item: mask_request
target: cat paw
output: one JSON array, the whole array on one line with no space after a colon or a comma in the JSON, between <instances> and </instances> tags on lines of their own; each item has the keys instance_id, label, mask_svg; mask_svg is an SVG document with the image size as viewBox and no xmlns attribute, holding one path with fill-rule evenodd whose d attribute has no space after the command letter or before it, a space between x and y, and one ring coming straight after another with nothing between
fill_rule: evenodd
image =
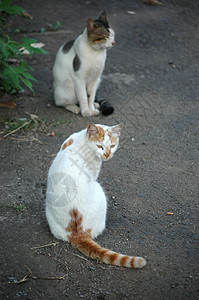
<instances>
[{"instance_id":1,"label":"cat paw","mask_svg":"<svg viewBox=\"0 0 199 300\"><path fill-rule=\"evenodd\" d=\"M75 114L79 114L80 112L80 107L76 105L66 105L65 108L66 109L70 111Z\"/></svg>"},{"instance_id":2,"label":"cat paw","mask_svg":"<svg viewBox=\"0 0 199 300\"><path fill-rule=\"evenodd\" d=\"M100 114L100 111L97 109L93 109L92 112L92 116L96 116Z\"/></svg>"},{"instance_id":3,"label":"cat paw","mask_svg":"<svg viewBox=\"0 0 199 300\"><path fill-rule=\"evenodd\" d=\"M80 107L76 106L74 109L73 113L75 114L79 114L80 112Z\"/></svg>"},{"instance_id":4,"label":"cat paw","mask_svg":"<svg viewBox=\"0 0 199 300\"><path fill-rule=\"evenodd\" d=\"M81 112L83 117L86 117L95 116L99 115L100 111L97 109L93 109L91 110L85 110Z\"/></svg>"},{"instance_id":5,"label":"cat paw","mask_svg":"<svg viewBox=\"0 0 199 300\"><path fill-rule=\"evenodd\" d=\"M99 103L95 102L94 105L95 108L97 109L101 108L100 107Z\"/></svg>"},{"instance_id":6,"label":"cat paw","mask_svg":"<svg viewBox=\"0 0 199 300\"><path fill-rule=\"evenodd\" d=\"M91 111L89 110L85 110L81 111L82 116L84 117L88 117L92 115Z\"/></svg>"}]
</instances>

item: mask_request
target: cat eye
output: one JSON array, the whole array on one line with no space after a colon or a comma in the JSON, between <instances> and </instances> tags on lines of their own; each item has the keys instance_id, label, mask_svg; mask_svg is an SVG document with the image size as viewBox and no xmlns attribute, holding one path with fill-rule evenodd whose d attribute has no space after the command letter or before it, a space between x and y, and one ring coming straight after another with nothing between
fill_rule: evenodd
<instances>
[{"instance_id":1,"label":"cat eye","mask_svg":"<svg viewBox=\"0 0 199 300\"><path fill-rule=\"evenodd\" d=\"M117 145L112 144L114 145L111 145L111 148L113 148Z\"/></svg>"},{"instance_id":2,"label":"cat eye","mask_svg":"<svg viewBox=\"0 0 199 300\"><path fill-rule=\"evenodd\" d=\"M103 146L99 145L97 145L97 147L103 150L104 149Z\"/></svg>"}]
</instances>

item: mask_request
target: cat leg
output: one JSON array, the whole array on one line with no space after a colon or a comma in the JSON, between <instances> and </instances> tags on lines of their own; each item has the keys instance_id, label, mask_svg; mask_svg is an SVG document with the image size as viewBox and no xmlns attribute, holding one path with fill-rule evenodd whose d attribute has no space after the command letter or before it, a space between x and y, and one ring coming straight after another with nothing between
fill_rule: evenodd
<instances>
[{"instance_id":1,"label":"cat leg","mask_svg":"<svg viewBox=\"0 0 199 300\"><path fill-rule=\"evenodd\" d=\"M74 94L74 89L69 85L59 85L54 88L54 92L55 104L58 106L62 106L66 109L70 111L75 114L79 114L80 112L80 107L76 105L77 102L75 92Z\"/></svg>"},{"instance_id":2,"label":"cat leg","mask_svg":"<svg viewBox=\"0 0 199 300\"><path fill-rule=\"evenodd\" d=\"M88 98L85 86L85 83L78 80L76 80L75 85L76 89L76 94L80 107L82 116L84 117L88 117L92 115L92 113L89 108L88 103Z\"/></svg>"},{"instance_id":3,"label":"cat leg","mask_svg":"<svg viewBox=\"0 0 199 300\"><path fill-rule=\"evenodd\" d=\"M96 103L94 102L96 94L97 89L99 85L99 80L97 80L92 82L87 85L87 91L89 96L88 101L89 107L92 112L92 115L99 115L100 111L99 112L99 107L98 103Z\"/></svg>"}]
</instances>

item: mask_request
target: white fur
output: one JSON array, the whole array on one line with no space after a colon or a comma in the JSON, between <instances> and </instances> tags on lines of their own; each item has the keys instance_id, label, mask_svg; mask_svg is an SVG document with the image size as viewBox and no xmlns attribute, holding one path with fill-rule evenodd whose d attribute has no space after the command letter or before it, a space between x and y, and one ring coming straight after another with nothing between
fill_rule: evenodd
<instances>
[{"instance_id":1,"label":"white fur","mask_svg":"<svg viewBox=\"0 0 199 300\"><path fill-rule=\"evenodd\" d=\"M92 238L97 237L104 230L106 218L107 202L105 194L101 186L97 181L103 159L103 155L107 148L111 149L111 158L117 149L121 127L121 125L112 127L101 125L96 125L102 127L105 132L105 137L102 143L104 150L97 147L98 143L99 142L89 141L87 131L86 129L72 135L62 144L61 148L51 166L49 170L46 199L46 215L51 231L56 238L68 241L66 228L69 224L71 218L69 214L70 210L75 209L83 216L82 226L84 230L91 229L91 234ZM113 132L114 137L117 139L117 143L114 148L110 148L111 144L107 129ZM62 150L63 145L72 138L73 144Z\"/></svg>"},{"instance_id":2,"label":"white fur","mask_svg":"<svg viewBox=\"0 0 199 300\"><path fill-rule=\"evenodd\" d=\"M99 114L99 110L95 108L94 103L96 92L100 83L100 78L103 71L106 59L107 49L111 48L114 43L114 31L110 28L110 34L105 43L102 43L93 45L88 40L87 27L80 36L75 41L70 50L66 53L62 52L63 46L58 51L53 69L54 85L54 91L55 105L62 106L76 114L80 112L84 117ZM78 71L74 71L73 66L73 59L77 55L81 63L80 67ZM80 107L77 106L78 103Z\"/></svg>"}]
</instances>

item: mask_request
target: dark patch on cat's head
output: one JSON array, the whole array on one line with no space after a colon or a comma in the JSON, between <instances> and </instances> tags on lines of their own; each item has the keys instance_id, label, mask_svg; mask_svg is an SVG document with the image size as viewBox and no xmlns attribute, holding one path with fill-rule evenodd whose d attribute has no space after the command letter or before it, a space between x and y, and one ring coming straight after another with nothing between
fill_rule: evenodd
<instances>
[{"instance_id":1,"label":"dark patch on cat's head","mask_svg":"<svg viewBox=\"0 0 199 300\"><path fill-rule=\"evenodd\" d=\"M94 20L94 22L100 26L103 26L104 27L109 31L110 26L109 25L106 13L105 11L101 11L103 12L100 14L98 19Z\"/></svg>"},{"instance_id":2,"label":"dark patch on cat's head","mask_svg":"<svg viewBox=\"0 0 199 300\"><path fill-rule=\"evenodd\" d=\"M80 67L81 63L81 62L77 54L76 55L74 58L73 63L73 67L74 71L78 71Z\"/></svg>"},{"instance_id":3,"label":"dark patch on cat's head","mask_svg":"<svg viewBox=\"0 0 199 300\"><path fill-rule=\"evenodd\" d=\"M62 49L63 53L66 54L72 47L74 43L74 40L70 41L64 44L64 45Z\"/></svg>"},{"instance_id":4,"label":"dark patch on cat's head","mask_svg":"<svg viewBox=\"0 0 199 300\"><path fill-rule=\"evenodd\" d=\"M109 36L110 31L109 30L110 27L107 18L106 13L104 10L100 15L98 19L94 20L91 18L90 17L87 21L87 29L88 37L89 41L93 44L97 44L103 42L104 40L104 43Z\"/></svg>"}]
</instances>

